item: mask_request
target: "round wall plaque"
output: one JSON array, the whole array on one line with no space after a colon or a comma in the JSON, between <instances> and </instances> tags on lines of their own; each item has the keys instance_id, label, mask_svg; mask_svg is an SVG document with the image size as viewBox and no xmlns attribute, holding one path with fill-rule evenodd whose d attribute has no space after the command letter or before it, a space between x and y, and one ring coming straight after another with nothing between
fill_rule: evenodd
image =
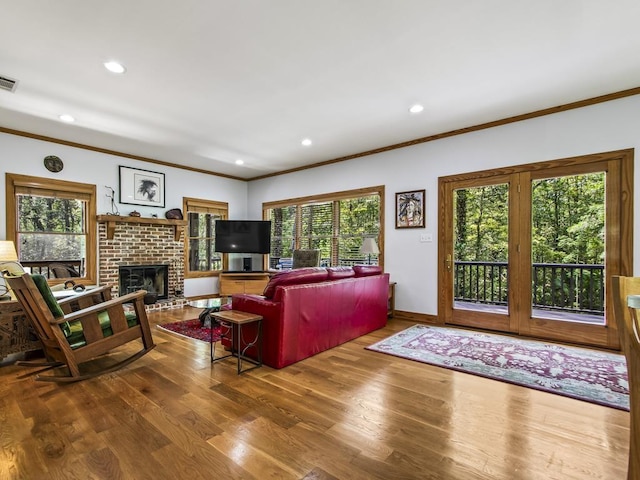
<instances>
[{"instance_id":1,"label":"round wall plaque","mask_svg":"<svg viewBox=\"0 0 640 480\"><path fill-rule=\"evenodd\" d=\"M48 170L55 173L60 172L64 167L62 160L57 156L51 155L44 158L44 164L47 169Z\"/></svg>"}]
</instances>

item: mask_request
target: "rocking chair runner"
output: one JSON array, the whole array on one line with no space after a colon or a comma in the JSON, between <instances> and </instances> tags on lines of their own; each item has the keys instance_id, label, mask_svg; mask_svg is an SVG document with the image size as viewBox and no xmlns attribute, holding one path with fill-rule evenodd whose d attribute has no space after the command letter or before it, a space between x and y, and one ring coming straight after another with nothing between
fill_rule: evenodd
<instances>
[{"instance_id":1,"label":"rocking chair runner","mask_svg":"<svg viewBox=\"0 0 640 480\"><path fill-rule=\"evenodd\" d=\"M51 368L66 365L70 375L63 376L57 375L37 376L36 380L45 381L74 382L117 370L146 354L155 347L144 307L143 299L146 291L142 290L111 300L107 287L71 297L65 301L57 302L43 276L24 274L19 276L5 276L5 280L9 283L22 307L31 322L40 341L47 359L46 363L20 362L18 364ZM81 364L136 339L142 339L142 350L111 366L98 371L84 374L79 370ZM123 307L124 303L133 303L134 312L125 312ZM72 305L81 310L72 311Z\"/></svg>"}]
</instances>

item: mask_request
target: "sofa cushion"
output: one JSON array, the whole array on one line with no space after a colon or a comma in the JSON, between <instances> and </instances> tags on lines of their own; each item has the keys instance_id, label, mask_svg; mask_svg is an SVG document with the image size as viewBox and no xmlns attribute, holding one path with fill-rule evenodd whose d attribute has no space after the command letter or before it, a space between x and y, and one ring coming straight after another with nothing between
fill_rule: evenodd
<instances>
[{"instance_id":1,"label":"sofa cushion","mask_svg":"<svg viewBox=\"0 0 640 480\"><path fill-rule=\"evenodd\" d=\"M308 267L277 273L271 277L262 295L267 298L273 298L275 293L276 287L280 286L297 284L314 283L324 281L328 279L328 273L326 269L322 267Z\"/></svg>"},{"instance_id":2,"label":"sofa cushion","mask_svg":"<svg viewBox=\"0 0 640 480\"><path fill-rule=\"evenodd\" d=\"M338 279L354 277L355 273L352 267L346 266L338 266L334 267L327 267L328 277L329 280L334 280Z\"/></svg>"},{"instance_id":3,"label":"sofa cushion","mask_svg":"<svg viewBox=\"0 0 640 480\"><path fill-rule=\"evenodd\" d=\"M382 273L382 267L375 265L354 265L353 268L356 277L369 276L374 275L378 275Z\"/></svg>"}]
</instances>

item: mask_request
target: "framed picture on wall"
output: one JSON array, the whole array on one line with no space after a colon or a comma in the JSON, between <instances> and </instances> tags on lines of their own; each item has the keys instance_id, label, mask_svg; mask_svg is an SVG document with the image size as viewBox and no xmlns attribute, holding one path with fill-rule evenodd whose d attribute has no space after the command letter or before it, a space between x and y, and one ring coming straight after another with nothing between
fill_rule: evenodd
<instances>
[{"instance_id":1,"label":"framed picture on wall","mask_svg":"<svg viewBox=\"0 0 640 480\"><path fill-rule=\"evenodd\" d=\"M425 228L426 225L424 216L425 212L425 190L408 191L396 193L396 228Z\"/></svg>"},{"instance_id":2,"label":"framed picture on wall","mask_svg":"<svg viewBox=\"0 0 640 480\"><path fill-rule=\"evenodd\" d=\"M120 178L120 203L138 205L157 207L165 207L165 174L146 170L120 166L119 176Z\"/></svg>"}]
</instances>

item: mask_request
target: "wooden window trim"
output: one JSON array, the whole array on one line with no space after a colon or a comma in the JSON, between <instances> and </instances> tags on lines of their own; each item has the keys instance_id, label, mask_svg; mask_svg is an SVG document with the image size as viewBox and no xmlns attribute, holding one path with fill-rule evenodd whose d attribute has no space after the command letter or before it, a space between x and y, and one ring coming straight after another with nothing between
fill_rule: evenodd
<instances>
[{"instance_id":1,"label":"wooden window trim","mask_svg":"<svg viewBox=\"0 0 640 480\"><path fill-rule=\"evenodd\" d=\"M10 173L5 173L6 215L6 238L17 242L16 194L27 194L66 198L75 198L87 202L86 223L85 227L87 237L85 275L79 279L82 283L97 284L97 257L96 186L94 185L48 178L37 177ZM53 284L62 282L50 278L49 282Z\"/></svg>"},{"instance_id":2,"label":"wooden window trim","mask_svg":"<svg viewBox=\"0 0 640 480\"><path fill-rule=\"evenodd\" d=\"M228 203L219 201L209 200L190 197L183 197L183 209L185 220L187 220L187 226L185 227L184 244L184 278L198 278L215 277L219 276L221 270L201 271L191 271L189 268L189 235L188 212L203 213L218 214L224 219L228 218ZM228 260L226 255L223 255L223 270L226 268Z\"/></svg>"},{"instance_id":3,"label":"wooden window trim","mask_svg":"<svg viewBox=\"0 0 640 480\"><path fill-rule=\"evenodd\" d=\"M380 228L378 245L380 252L378 258L378 264L384 271L384 262L385 216L385 186L383 185L369 187L356 189L303 197L292 198L268 202L264 202L262 206L263 217L264 221L269 219L269 210L276 208L284 208L294 205L298 207L309 204L330 202L372 195L378 195L380 199ZM296 243L295 248L299 248L298 242L301 235L301 208L296 208ZM268 266L268 260L264 263Z\"/></svg>"},{"instance_id":4,"label":"wooden window trim","mask_svg":"<svg viewBox=\"0 0 640 480\"><path fill-rule=\"evenodd\" d=\"M450 246L453 227L446 203L455 183L457 188L484 184L495 181L499 181L501 177L516 176L529 181L520 183L524 197L529 195L524 186L533 179L606 171L607 186L607 217L611 219L617 216L619 223L611 228L606 241L616 253L613 257L607 253L606 265L607 277L614 275L633 276L633 193L634 149L599 153L480 171L450 175L439 178L439 190L438 263L442 267L438 269L438 317L441 324L450 323L452 291L451 272L445 267L448 261L447 256L451 255ZM570 335L556 332L552 322L536 324L524 333L535 337L593 345L609 348L618 348L619 342L617 328L613 315L610 289L605 288L607 326L602 328L576 322ZM514 292L516 296L511 304L517 307L529 303L528 291L522 290ZM530 250L520 250L520 256L530 259ZM530 222L519 222L520 229L530 228ZM519 238L530 238L528 231L523 231ZM520 308L517 320L527 317ZM524 276L528 273L514 271L513 276ZM514 323L509 328L513 334L517 330ZM510 251L515 251L519 245L511 244ZM531 214L527 211L521 218L529 218ZM486 328L487 323L483 318L482 323ZM467 318L472 317L465 311ZM516 238L509 242L517 242Z\"/></svg>"}]
</instances>

